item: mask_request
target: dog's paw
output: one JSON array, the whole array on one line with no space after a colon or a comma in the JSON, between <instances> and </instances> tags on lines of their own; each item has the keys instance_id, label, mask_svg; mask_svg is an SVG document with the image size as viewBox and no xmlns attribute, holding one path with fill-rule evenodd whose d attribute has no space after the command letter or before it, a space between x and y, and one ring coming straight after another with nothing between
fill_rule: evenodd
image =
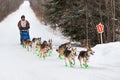
<instances>
[{"instance_id":1,"label":"dog's paw","mask_svg":"<svg viewBox=\"0 0 120 80\"><path fill-rule=\"evenodd\" d=\"M81 68L86 69L88 68L88 64L83 64L81 67Z\"/></svg>"},{"instance_id":2,"label":"dog's paw","mask_svg":"<svg viewBox=\"0 0 120 80\"><path fill-rule=\"evenodd\" d=\"M68 67L68 64L65 64L65 67Z\"/></svg>"}]
</instances>

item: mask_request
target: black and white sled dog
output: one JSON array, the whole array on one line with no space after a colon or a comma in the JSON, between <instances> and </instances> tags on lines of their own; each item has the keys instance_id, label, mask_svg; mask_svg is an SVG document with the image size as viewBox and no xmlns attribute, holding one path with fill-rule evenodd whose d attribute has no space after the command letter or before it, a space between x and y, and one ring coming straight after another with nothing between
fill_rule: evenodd
<instances>
[{"instance_id":1,"label":"black and white sled dog","mask_svg":"<svg viewBox=\"0 0 120 80\"><path fill-rule=\"evenodd\" d=\"M74 48L68 49L67 48L65 49L63 54L65 58L64 57L65 61L65 66L68 66L68 64L69 62L69 64L72 68L74 64L75 66L75 60L76 52L77 48ZM67 62L68 59L68 63Z\"/></svg>"},{"instance_id":2,"label":"black and white sled dog","mask_svg":"<svg viewBox=\"0 0 120 80\"><path fill-rule=\"evenodd\" d=\"M81 68L84 64L87 64L89 59L90 55L95 55L93 53L95 52L90 48L89 48L85 51L86 50L80 51L80 52L78 56L78 60L79 60ZM82 62L83 62L83 63L82 64Z\"/></svg>"}]
</instances>

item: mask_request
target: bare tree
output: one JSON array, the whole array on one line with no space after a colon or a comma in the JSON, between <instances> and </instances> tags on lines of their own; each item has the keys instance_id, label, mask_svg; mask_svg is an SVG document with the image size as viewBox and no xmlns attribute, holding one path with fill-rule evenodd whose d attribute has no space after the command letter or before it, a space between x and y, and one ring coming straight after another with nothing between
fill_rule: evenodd
<instances>
[{"instance_id":1,"label":"bare tree","mask_svg":"<svg viewBox=\"0 0 120 80\"><path fill-rule=\"evenodd\" d=\"M113 43L115 40L115 0L111 0L112 8L112 13L113 19L112 17L113 23Z\"/></svg>"},{"instance_id":2,"label":"bare tree","mask_svg":"<svg viewBox=\"0 0 120 80\"><path fill-rule=\"evenodd\" d=\"M89 43L88 45L88 0L85 0L85 4L86 14L86 45L88 48Z\"/></svg>"}]
</instances>

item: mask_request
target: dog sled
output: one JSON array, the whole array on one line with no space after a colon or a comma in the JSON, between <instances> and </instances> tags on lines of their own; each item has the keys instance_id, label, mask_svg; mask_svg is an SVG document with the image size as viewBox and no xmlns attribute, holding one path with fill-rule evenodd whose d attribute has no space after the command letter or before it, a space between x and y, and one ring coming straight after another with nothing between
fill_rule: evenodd
<instances>
[{"instance_id":1,"label":"dog sled","mask_svg":"<svg viewBox=\"0 0 120 80\"><path fill-rule=\"evenodd\" d=\"M21 31L21 39L24 40L30 40L29 31Z\"/></svg>"}]
</instances>

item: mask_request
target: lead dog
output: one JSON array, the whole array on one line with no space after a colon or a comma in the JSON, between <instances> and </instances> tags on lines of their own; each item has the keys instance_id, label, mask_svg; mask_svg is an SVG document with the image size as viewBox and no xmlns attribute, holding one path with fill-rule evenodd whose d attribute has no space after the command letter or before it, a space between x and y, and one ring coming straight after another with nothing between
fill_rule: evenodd
<instances>
[{"instance_id":1,"label":"lead dog","mask_svg":"<svg viewBox=\"0 0 120 80\"><path fill-rule=\"evenodd\" d=\"M85 51L86 50L80 51L80 52L78 56L78 59L80 63L80 65L82 68L84 64L85 65L89 66L87 65L90 55L93 55L94 51L93 52L91 48L89 48ZM83 65L82 63L83 61Z\"/></svg>"}]
</instances>

